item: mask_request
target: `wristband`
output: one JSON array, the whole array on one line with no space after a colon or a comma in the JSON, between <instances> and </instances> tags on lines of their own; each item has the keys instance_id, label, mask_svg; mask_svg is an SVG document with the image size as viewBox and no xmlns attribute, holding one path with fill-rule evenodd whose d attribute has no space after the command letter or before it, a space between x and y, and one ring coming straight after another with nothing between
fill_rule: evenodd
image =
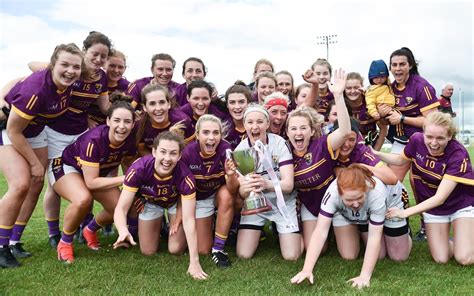
<instances>
[{"instance_id":1,"label":"wristband","mask_svg":"<svg viewBox=\"0 0 474 296\"><path fill-rule=\"evenodd\" d=\"M405 115L402 114L400 119L400 123L403 123L405 118Z\"/></svg>"}]
</instances>

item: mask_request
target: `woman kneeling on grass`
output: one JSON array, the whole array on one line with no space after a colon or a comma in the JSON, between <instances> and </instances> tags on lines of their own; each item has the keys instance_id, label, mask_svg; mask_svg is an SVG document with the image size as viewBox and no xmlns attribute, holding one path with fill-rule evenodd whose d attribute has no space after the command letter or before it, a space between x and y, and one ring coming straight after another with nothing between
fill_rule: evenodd
<instances>
[{"instance_id":1,"label":"woman kneeling on grass","mask_svg":"<svg viewBox=\"0 0 474 296\"><path fill-rule=\"evenodd\" d=\"M115 243L114 248L136 244L127 227L126 216L134 201L136 193L139 191L145 202L144 208L139 217L139 233L140 247L142 254L149 256L156 254L159 245L161 225L163 221L164 209L168 209L170 216L171 224L168 242L168 251L173 254L181 254L185 249L187 240L190 257L188 272L194 279L206 279L207 275L202 269L199 262L197 238L195 215L196 201L196 190L194 177L185 164L180 161L182 151L184 147L184 141L182 137L172 132L164 131L155 140L151 155L144 156L133 163L127 171L119 201L115 210L114 221L119 233L119 237ZM176 227L177 202L181 202L180 208L183 218L183 227Z\"/></svg>"},{"instance_id":2,"label":"woman kneeling on grass","mask_svg":"<svg viewBox=\"0 0 474 296\"><path fill-rule=\"evenodd\" d=\"M57 248L58 259L70 263L74 262L73 247L73 237L81 222L89 211L92 201L96 200L102 204L104 208L83 230L83 234L89 248L93 250L99 249L96 231L103 226L113 222L113 215L120 193L118 186L122 184L124 176L107 177L109 173L117 168L121 163L124 156L132 156L136 154L135 137L130 135L134 126L135 114L134 108L130 104L131 98L118 94L112 97L113 103L108 111L107 124L99 126L87 132L78 138L76 142L66 147L61 158L52 159L52 164L49 168L48 175L55 191L61 196L71 202L65 212L62 236Z\"/></svg>"},{"instance_id":3,"label":"woman kneeling on grass","mask_svg":"<svg viewBox=\"0 0 474 296\"><path fill-rule=\"evenodd\" d=\"M412 135L402 154L391 154L379 152L374 153L389 164L402 165L410 163L415 185L414 189L420 201L416 206L405 209L390 208L387 214L388 218L396 217L406 218L419 213L423 213L428 243L432 258L438 263L447 263L453 255L458 263L462 265L470 265L474 263L474 176L471 161L467 149L455 139L456 128L449 114L438 112L433 112L426 117L422 133L416 133ZM451 223L453 227L453 240L450 240L449 235Z\"/></svg>"},{"instance_id":4,"label":"woman kneeling on grass","mask_svg":"<svg viewBox=\"0 0 474 296\"><path fill-rule=\"evenodd\" d=\"M410 251L410 245L408 225L406 219L399 219L385 220L386 207L394 207L403 209L403 186L399 183L392 186L387 186L381 181L373 176L372 172L364 166L359 164L353 164L346 168L341 169L337 174L337 178L329 187L323 199L316 227L311 237L305 260L304 269L290 280L297 285L307 279L313 284L313 269L320 255L332 221L339 252L344 259L353 260L357 258L359 253L359 227L368 227L368 233L365 233L366 249L360 275L349 280L353 287L363 288L370 285L370 280L379 256L382 243L386 244L388 249L394 246L406 251L404 255L397 259L401 261L408 258Z\"/></svg>"}]
</instances>

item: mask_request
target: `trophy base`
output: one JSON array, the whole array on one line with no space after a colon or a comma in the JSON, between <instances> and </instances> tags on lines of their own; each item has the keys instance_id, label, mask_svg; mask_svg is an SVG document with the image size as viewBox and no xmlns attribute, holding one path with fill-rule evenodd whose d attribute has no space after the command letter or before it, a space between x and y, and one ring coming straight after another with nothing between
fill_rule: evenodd
<instances>
[{"instance_id":1,"label":"trophy base","mask_svg":"<svg viewBox=\"0 0 474 296\"><path fill-rule=\"evenodd\" d=\"M259 208L251 209L245 209L241 211L241 215L248 216L246 215L251 215L259 213L268 211L272 209L271 206L267 205L267 206Z\"/></svg>"}]
</instances>

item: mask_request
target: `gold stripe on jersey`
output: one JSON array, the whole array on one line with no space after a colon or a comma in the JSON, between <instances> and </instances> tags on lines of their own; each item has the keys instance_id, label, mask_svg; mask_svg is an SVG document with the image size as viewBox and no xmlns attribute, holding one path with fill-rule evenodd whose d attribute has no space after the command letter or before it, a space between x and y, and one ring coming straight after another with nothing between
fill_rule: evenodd
<instances>
[{"instance_id":1,"label":"gold stripe on jersey","mask_svg":"<svg viewBox=\"0 0 474 296\"><path fill-rule=\"evenodd\" d=\"M11 109L13 111L18 115L23 118L28 120L32 120L35 116L30 115L25 113L19 109L14 106L12 106Z\"/></svg>"},{"instance_id":2,"label":"gold stripe on jersey","mask_svg":"<svg viewBox=\"0 0 474 296\"><path fill-rule=\"evenodd\" d=\"M425 107L420 109L420 112L424 112L431 109L438 107L440 105L439 101L437 101Z\"/></svg>"},{"instance_id":3,"label":"gold stripe on jersey","mask_svg":"<svg viewBox=\"0 0 474 296\"><path fill-rule=\"evenodd\" d=\"M181 198L182 199L188 200L195 199L196 193L194 192L188 195L183 195L182 193Z\"/></svg>"},{"instance_id":4,"label":"gold stripe on jersey","mask_svg":"<svg viewBox=\"0 0 474 296\"><path fill-rule=\"evenodd\" d=\"M454 176L447 174L446 173L443 177L450 180L460 183L468 185L474 186L474 180L472 179L465 178L461 177Z\"/></svg>"},{"instance_id":5,"label":"gold stripe on jersey","mask_svg":"<svg viewBox=\"0 0 474 296\"><path fill-rule=\"evenodd\" d=\"M298 190L298 191L305 192L314 190L318 190L322 188L328 184L332 181L333 181L334 177L333 175L329 177L325 180L325 181L317 186L309 188L299 189Z\"/></svg>"},{"instance_id":6,"label":"gold stripe on jersey","mask_svg":"<svg viewBox=\"0 0 474 296\"><path fill-rule=\"evenodd\" d=\"M72 94L73 95L79 97L86 98L90 98L95 99L99 98L99 94L92 94L80 92L73 91Z\"/></svg>"},{"instance_id":7,"label":"gold stripe on jersey","mask_svg":"<svg viewBox=\"0 0 474 296\"><path fill-rule=\"evenodd\" d=\"M109 143L109 147L113 149L117 149L123 146L126 142L125 140L124 143L123 141L120 145L116 146L112 145L114 144Z\"/></svg>"},{"instance_id":8,"label":"gold stripe on jersey","mask_svg":"<svg viewBox=\"0 0 474 296\"><path fill-rule=\"evenodd\" d=\"M187 144L191 142L191 141L195 139L196 136L194 132L191 136L185 139L184 140L185 144Z\"/></svg>"},{"instance_id":9,"label":"gold stripe on jersey","mask_svg":"<svg viewBox=\"0 0 474 296\"><path fill-rule=\"evenodd\" d=\"M38 113L38 115L46 118L55 118L61 115L67 111L67 109L65 109L59 112L60 113L50 114L46 114Z\"/></svg>"},{"instance_id":10,"label":"gold stripe on jersey","mask_svg":"<svg viewBox=\"0 0 474 296\"><path fill-rule=\"evenodd\" d=\"M136 83L135 82L131 82L133 83L130 83L129 87L127 89L128 94L129 93L136 87Z\"/></svg>"},{"instance_id":11,"label":"gold stripe on jersey","mask_svg":"<svg viewBox=\"0 0 474 296\"><path fill-rule=\"evenodd\" d=\"M407 160L412 161L412 159L406 156L403 150L400 154L400 156Z\"/></svg>"},{"instance_id":12,"label":"gold stripe on jersey","mask_svg":"<svg viewBox=\"0 0 474 296\"><path fill-rule=\"evenodd\" d=\"M460 171L461 173L465 173L467 169L467 158L464 158L462 163L461 166Z\"/></svg>"},{"instance_id":13,"label":"gold stripe on jersey","mask_svg":"<svg viewBox=\"0 0 474 296\"><path fill-rule=\"evenodd\" d=\"M223 176L224 174L224 172L221 172L219 173L207 176L201 175L194 175L195 179L203 180L207 180L215 178L219 178Z\"/></svg>"},{"instance_id":14,"label":"gold stripe on jersey","mask_svg":"<svg viewBox=\"0 0 474 296\"><path fill-rule=\"evenodd\" d=\"M428 100L432 100L433 99L428 87L426 86L424 86L423 89L428 99Z\"/></svg>"},{"instance_id":15,"label":"gold stripe on jersey","mask_svg":"<svg viewBox=\"0 0 474 296\"><path fill-rule=\"evenodd\" d=\"M100 166L101 165L97 162L98 163L93 162L89 162L81 159L79 159L79 163L82 165L95 168L99 168Z\"/></svg>"},{"instance_id":16,"label":"gold stripe on jersey","mask_svg":"<svg viewBox=\"0 0 474 296\"><path fill-rule=\"evenodd\" d=\"M166 181L171 179L172 177L172 175L164 177L160 177L158 174L154 173L154 176L157 180L162 181Z\"/></svg>"},{"instance_id":17,"label":"gold stripe on jersey","mask_svg":"<svg viewBox=\"0 0 474 296\"><path fill-rule=\"evenodd\" d=\"M195 187L194 183L193 183L189 177L190 176L186 176L185 179L185 181L190 188L190 189L194 189Z\"/></svg>"},{"instance_id":18,"label":"gold stripe on jersey","mask_svg":"<svg viewBox=\"0 0 474 296\"><path fill-rule=\"evenodd\" d=\"M26 106L27 109L31 110L36 102L38 98L36 95L32 95L32 96L28 102Z\"/></svg>"},{"instance_id":19,"label":"gold stripe on jersey","mask_svg":"<svg viewBox=\"0 0 474 296\"><path fill-rule=\"evenodd\" d=\"M338 148L335 152L334 150L331 146L330 141L330 136L331 138L333 134L332 133L328 135L327 140L327 147L330 154L332 160L336 160L338 158L340 150Z\"/></svg>"},{"instance_id":20,"label":"gold stripe on jersey","mask_svg":"<svg viewBox=\"0 0 474 296\"><path fill-rule=\"evenodd\" d=\"M133 176L134 176L136 172L135 169L133 169L126 175L125 180L129 182Z\"/></svg>"},{"instance_id":21,"label":"gold stripe on jersey","mask_svg":"<svg viewBox=\"0 0 474 296\"><path fill-rule=\"evenodd\" d=\"M89 142L87 146L86 152L86 156L88 157L92 157L92 152L94 148L94 144L90 142Z\"/></svg>"},{"instance_id":22,"label":"gold stripe on jersey","mask_svg":"<svg viewBox=\"0 0 474 296\"><path fill-rule=\"evenodd\" d=\"M375 156L367 152L363 152L365 153L363 155L367 158L373 161L375 160Z\"/></svg>"},{"instance_id":23,"label":"gold stripe on jersey","mask_svg":"<svg viewBox=\"0 0 474 296\"><path fill-rule=\"evenodd\" d=\"M138 190L138 188L132 187L125 185L123 185L123 190L130 191L128 192L136 193Z\"/></svg>"},{"instance_id":24,"label":"gold stripe on jersey","mask_svg":"<svg viewBox=\"0 0 474 296\"><path fill-rule=\"evenodd\" d=\"M437 179L441 180L442 178L442 176L440 175L423 168L417 164L416 160L414 158L413 160L413 165L414 163L416 167L421 171Z\"/></svg>"},{"instance_id":25,"label":"gold stripe on jersey","mask_svg":"<svg viewBox=\"0 0 474 296\"><path fill-rule=\"evenodd\" d=\"M374 166L377 167L381 167L386 165L381 161L380 161Z\"/></svg>"},{"instance_id":26,"label":"gold stripe on jersey","mask_svg":"<svg viewBox=\"0 0 474 296\"><path fill-rule=\"evenodd\" d=\"M73 107L69 107L68 110L75 113L79 114L85 112L85 111L78 109L77 109Z\"/></svg>"},{"instance_id":27,"label":"gold stripe on jersey","mask_svg":"<svg viewBox=\"0 0 474 296\"><path fill-rule=\"evenodd\" d=\"M408 111L415 108L419 106L418 104L412 104L414 105L410 105L403 107L398 106L400 107L398 107L396 108L400 111Z\"/></svg>"},{"instance_id":28,"label":"gold stripe on jersey","mask_svg":"<svg viewBox=\"0 0 474 296\"><path fill-rule=\"evenodd\" d=\"M325 158L322 158L320 161L303 170L299 171L294 173L294 177L299 176L315 169L327 161L326 160Z\"/></svg>"},{"instance_id":29,"label":"gold stripe on jersey","mask_svg":"<svg viewBox=\"0 0 474 296\"><path fill-rule=\"evenodd\" d=\"M420 181L424 184L431 188L436 189L438 188L438 185L436 185L429 183L422 178L421 176L414 174L413 175L413 179L416 179Z\"/></svg>"}]
</instances>

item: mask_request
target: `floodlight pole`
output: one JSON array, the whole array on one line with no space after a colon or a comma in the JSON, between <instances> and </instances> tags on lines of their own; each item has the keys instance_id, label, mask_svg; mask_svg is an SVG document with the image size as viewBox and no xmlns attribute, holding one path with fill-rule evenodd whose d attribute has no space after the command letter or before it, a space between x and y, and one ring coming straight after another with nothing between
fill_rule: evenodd
<instances>
[{"instance_id":1,"label":"floodlight pole","mask_svg":"<svg viewBox=\"0 0 474 296\"><path fill-rule=\"evenodd\" d=\"M337 40L334 39L337 38L337 35L321 35L316 37L318 40L317 45L326 45L326 59L329 60L329 44L333 44L337 43Z\"/></svg>"}]
</instances>

